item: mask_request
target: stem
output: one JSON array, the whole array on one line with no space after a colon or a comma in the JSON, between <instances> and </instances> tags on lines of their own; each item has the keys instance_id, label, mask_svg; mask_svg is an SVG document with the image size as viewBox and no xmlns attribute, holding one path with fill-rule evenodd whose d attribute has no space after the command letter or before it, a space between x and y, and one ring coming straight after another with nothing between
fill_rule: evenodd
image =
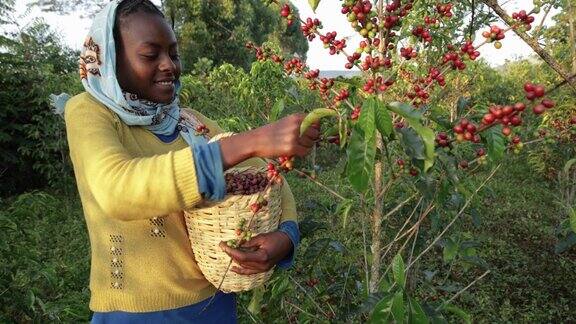
<instances>
[{"instance_id":1,"label":"stem","mask_svg":"<svg viewBox=\"0 0 576 324\"><path fill-rule=\"evenodd\" d=\"M291 275L288 275L288 276L298 287L298 288L302 290L307 298L312 302L325 317L329 318L329 316L324 311L316 302L306 291Z\"/></svg>"},{"instance_id":2,"label":"stem","mask_svg":"<svg viewBox=\"0 0 576 324\"><path fill-rule=\"evenodd\" d=\"M296 305L288 301L285 301L287 304L293 307L299 311L307 315L320 321L322 321L322 319L308 312L307 312Z\"/></svg>"},{"instance_id":3,"label":"stem","mask_svg":"<svg viewBox=\"0 0 576 324\"><path fill-rule=\"evenodd\" d=\"M487 271L477 278L464 288L457 293L451 298L447 301L445 302L435 310L436 312L440 311L443 307L451 302L455 299L461 294L473 285L484 277L492 271L488 270Z\"/></svg>"},{"instance_id":4,"label":"stem","mask_svg":"<svg viewBox=\"0 0 576 324\"><path fill-rule=\"evenodd\" d=\"M372 257L371 273L370 288L370 292L373 293L377 291L377 283L379 282L381 241L382 205L382 199L375 199L372 215L372 243L371 247ZM387 191L390 186L389 186L384 190L382 190L382 160L377 160L374 167L374 196L377 197ZM382 151L383 142L381 136L377 136L377 140L376 147ZM389 183L391 186L392 177Z\"/></svg>"},{"instance_id":5,"label":"stem","mask_svg":"<svg viewBox=\"0 0 576 324\"><path fill-rule=\"evenodd\" d=\"M533 35L534 38L538 39L540 35L545 21L549 13L552 8L552 5L550 5L545 9L545 13L541 20L540 24L535 28Z\"/></svg>"},{"instance_id":6,"label":"stem","mask_svg":"<svg viewBox=\"0 0 576 324\"><path fill-rule=\"evenodd\" d=\"M333 190L324 185L320 182L313 178L307 174L301 171L296 169L292 169L292 170L302 176L304 176L327 191L336 197L342 200L346 200L346 198L345 198Z\"/></svg>"},{"instance_id":7,"label":"stem","mask_svg":"<svg viewBox=\"0 0 576 324\"><path fill-rule=\"evenodd\" d=\"M576 80L571 79L568 74L556 60L547 52L541 48L536 39L532 38L528 34L517 29L514 29L514 32L521 38L555 71L564 79L568 82L574 91L576 92ZM483 0L484 3L495 11L497 15L501 17L504 21L510 25L513 25L513 20L500 5L499 6L497 0Z\"/></svg>"},{"instance_id":8,"label":"stem","mask_svg":"<svg viewBox=\"0 0 576 324\"><path fill-rule=\"evenodd\" d=\"M446 227L433 241L433 242L410 263L408 265L406 268L407 270L427 252L437 243L448 230L463 213L469 205L474 197L479 191L480 189L484 187L487 182L493 177L499 168L500 168L501 164L499 164L491 173L486 179L475 191L467 200L465 204L458 213Z\"/></svg>"}]
</instances>

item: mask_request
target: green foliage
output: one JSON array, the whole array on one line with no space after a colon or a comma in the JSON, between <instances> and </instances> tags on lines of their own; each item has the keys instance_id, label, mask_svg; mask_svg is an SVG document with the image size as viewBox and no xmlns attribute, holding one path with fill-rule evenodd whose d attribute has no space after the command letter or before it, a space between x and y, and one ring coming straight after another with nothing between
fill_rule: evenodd
<instances>
[{"instance_id":1,"label":"green foliage","mask_svg":"<svg viewBox=\"0 0 576 324\"><path fill-rule=\"evenodd\" d=\"M308 43L299 31L297 23L286 29L285 22L277 15L277 6L266 7L258 0L246 0L238 1L226 0L217 2L193 0L167 0L162 4L169 20L173 20L175 29L179 44L181 58L185 72L190 72L190 68L202 57L210 58L216 67L226 62L249 70L253 57L245 47L246 42L253 42L259 44L270 41L282 47L283 52L291 55L295 53L305 58L308 47Z\"/></svg>"},{"instance_id":2,"label":"green foliage","mask_svg":"<svg viewBox=\"0 0 576 324\"><path fill-rule=\"evenodd\" d=\"M247 73L242 69L228 64L224 64L214 69L204 76L184 75L181 79L182 83L181 100L182 104L197 110L215 120L224 128L236 132L247 130L277 119L287 114L297 111L305 111L320 105L319 100L295 81L286 77L279 66L268 61L264 62L255 61L252 65L251 72Z\"/></svg>"},{"instance_id":3,"label":"green foliage","mask_svg":"<svg viewBox=\"0 0 576 324\"><path fill-rule=\"evenodd\" d=\"M0 219L2 234L0 242L0 258L2 262L0 266L0 322L76 322L87 321L90 314L88 307L88 283L90 259L88 238L78 198L68 199L63 196L56 196L43 192L32 192L15 197L0 209Z\"/></svg>"},{"instance_id":4,"label":"green foliage","mask_svg":"<svg viewBox=\"0 0 576 324\"><path fill-rule=\"evenodd\" d=\"M41 21L36 21L15 37L1 43L8 51L0 55L0 65L3 69L0 79L0 144L0 173L4 173L3 184L0 188L0 195L12 194L39 187L46 184L62 184L61 179L70 177L71 170L67 161L68 155L65 140L64 125L61 117L51 113L48 102L48 97L51 93L69 91L73 93L78 92L80 85L76 71L77 66L75 58L77 54L62 45L58 37Z\"/></svg>"}]
</instances>

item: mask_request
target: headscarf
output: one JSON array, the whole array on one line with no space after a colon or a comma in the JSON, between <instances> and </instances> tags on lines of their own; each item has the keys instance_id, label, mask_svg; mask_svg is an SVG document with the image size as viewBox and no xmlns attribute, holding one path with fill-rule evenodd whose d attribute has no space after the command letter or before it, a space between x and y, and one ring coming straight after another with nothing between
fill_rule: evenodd
<instances>
[{"instance_id":1,"label":"headscarf","mask_svg":"<svg viewBox=\"0 0 576 324\"><path fill-rule=\"evenodd\" d=\"M79 71L83 87L91 95L119 116L122 121L128 125L137 125L142 126L154 133L160 135L171 135L178 129L182 137L191 147L198 144L207 144L207 139L203 136L199 136L194 128L201 123L193 115L180 109L179 105L178 94L181 86L179 80L175 81L176 92L173 101L167 104L156 103L138 98L135 94L127 93L121 89L116 76L116 52L113 31L115 20L116 10L121 1L111 1L95 16L88 35L84 43L79 62ZM66 94L50 95L56 113L62 114L66 103L70 96Z\"/></svg>"}]
</instances>

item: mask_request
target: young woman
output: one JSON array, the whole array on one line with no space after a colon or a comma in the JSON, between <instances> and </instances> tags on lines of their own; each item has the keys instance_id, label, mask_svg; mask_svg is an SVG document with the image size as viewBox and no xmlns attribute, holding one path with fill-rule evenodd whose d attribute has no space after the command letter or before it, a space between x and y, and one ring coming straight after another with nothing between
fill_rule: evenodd
<instances>
[{"instance_id":1,"label":"young woman","mask_svg":"<svg viewBox=\"0 0 576 324\"><path fill-rule=\"evenodd\" d=\"M303 156L308 153L319 135L318 126L310 128L302 137L298 134L303 115L291 115L275 123L208 144L206 140L221 131L216 124L195 111L181 108L178 103L179 78L181 71L175 35L159 10L148 0L111 1L95 18L80 59L80 74L86 91L66 101L65 116L69 148L91 242L90 307L94 312L92 322L171 322L227 323L237 321L234 294L220 293L204 278L195 261L182 219L182 211L193 207L203 199L218 200L226 195L223 171L235 165L265 163L253 157ZM241 274L250 274L266 271L276 265L289 265L299 238L294 201L288 186L284 183L281 224L279 231L257 236L247 243L251 251L242 251L222 246L225 251L242 266L231 270ZM196 131L199 125L205 125L209 131ZM207 301L216 293L213 302ZM55 100L62 105L65 100Z\"/></svg>"}]
</instances>

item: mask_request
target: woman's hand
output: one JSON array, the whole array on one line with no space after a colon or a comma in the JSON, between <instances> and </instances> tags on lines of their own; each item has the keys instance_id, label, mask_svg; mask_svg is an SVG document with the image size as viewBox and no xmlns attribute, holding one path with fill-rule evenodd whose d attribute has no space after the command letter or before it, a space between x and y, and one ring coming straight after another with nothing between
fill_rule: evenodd
<instances>
[{"instance_id":1,"label":"woman's hand","mask_svg":"<svg viewBox=\"0 0 576 324\"><path fill-rule=\"evenodd\" d=\"M269 233L261 234L254 237L249 241L245 243L239 248L234 248L230 247L224 242L220 242L221 249L225 252L237 263L242 267L232 267L231 271L241 274L246 275L254 274L264 272L269 270L292 251L293 245L288 235L283 232L277 231Z\"/></svg>"},{"instance_id":2,"label":"woman's hand","mask_svg":"<svg viewBox=\"0 0 576 324\"><path fill-rule=\"evenodd\" d=\"M221 139L220 143L224 168L227 169L249 158L255 157L274 158L281 156L304 156L309 153L314 144L318 139L320 134L319 123L312 124L301 137L300 134L300 127L306 114L293 114L281 119L278 121L247 132L241 133L237 135Z\"/></svg>"}]
</instances>

